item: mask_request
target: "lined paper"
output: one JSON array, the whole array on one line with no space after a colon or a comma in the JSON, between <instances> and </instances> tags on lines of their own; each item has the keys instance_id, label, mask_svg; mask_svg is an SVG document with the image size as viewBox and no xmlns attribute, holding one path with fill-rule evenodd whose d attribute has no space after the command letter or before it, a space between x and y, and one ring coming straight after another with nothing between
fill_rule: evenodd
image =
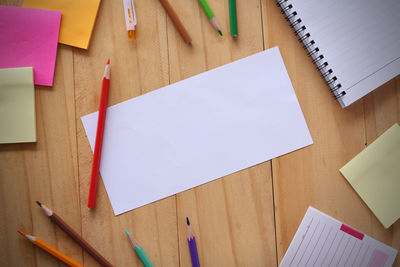
<instances>
[{"instance_id":1,"label":"lined paper","mask_svg":"<svg viewBox=\"0 0 400 267\"><path fill-rule=\"evenodd\" d=\"M381 267L387 267L392 266L397 254L396 250L374 239L311 207L309 207L279 267L300 266L358 266Z\"/></svg>"},{"instance_id":2,"label":"lined paper","mask_svg":"<svg viewBox=\"0 0 400 267\"><path fill-rule=\"evenodd\" d=\"M289 2L302 20L302 25L306 26L307 30L311 35L309 40L315 40L315 47L319 48L321 53L324 57L323 61L327 61L329 65L326 69L332 69L346 95L340 99L342 106L347 106L381 85L400 74L400 15L400 0L387 0L383 1L375 0L368 1L360 0L347 1L343 0L336 1L324 0L306 0L298 1L294 0Z\"/></svg>"}]
</instances>

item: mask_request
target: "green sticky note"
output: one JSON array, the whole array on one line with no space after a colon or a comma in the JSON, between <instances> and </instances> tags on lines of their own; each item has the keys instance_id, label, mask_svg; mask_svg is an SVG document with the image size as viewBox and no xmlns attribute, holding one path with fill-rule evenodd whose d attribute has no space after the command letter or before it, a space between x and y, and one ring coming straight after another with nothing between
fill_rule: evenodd
<instances>
[{"instance_id":1,"label":"green sticky note","mask_svg":"<svg viewBox=\"0 0 400 267\"><path fill-rule=\"evenodd\" d=\"M395 124L353 159L339 170L372 211L385 228L390 227L400 216L400 128L398 124Z\"/></svg>"},{"instance_id":2,"label":"green sticky note","mask_svg":"<svg viewBox=\"0 0 400 267\"><path fill-rule=\"evenodd\" d=\"M24 67L22 68L18 68L0 69L0 143L13 143L36 142L35 99L33 77L33 67Z\"/></svg>"}]
</instances>

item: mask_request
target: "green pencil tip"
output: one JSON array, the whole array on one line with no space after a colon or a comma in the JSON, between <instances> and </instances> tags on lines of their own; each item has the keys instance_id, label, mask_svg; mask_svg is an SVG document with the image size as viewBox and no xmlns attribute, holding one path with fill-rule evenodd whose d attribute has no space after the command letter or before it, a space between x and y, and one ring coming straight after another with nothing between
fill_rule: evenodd
<instances>
[{"instance_id":1,"label":"green pencil tip","mask_svg":"<svg viewBox=\"0 0 400 267\"><path fill-rule=\"evenodd\" d=\"M125 230L126 234L129 235L130 235L129 231L127 230Z\"/></svg>"},{"instance_id":2,"label":"green pencil tip","mask_svg":"<svg viewBox=\"0 0 400 267\"><path fill-rule=\"evenodd\" d=\"M223 35L221 30L218 30L218 32L222 37Z\"/></svg>"}]
</instances>

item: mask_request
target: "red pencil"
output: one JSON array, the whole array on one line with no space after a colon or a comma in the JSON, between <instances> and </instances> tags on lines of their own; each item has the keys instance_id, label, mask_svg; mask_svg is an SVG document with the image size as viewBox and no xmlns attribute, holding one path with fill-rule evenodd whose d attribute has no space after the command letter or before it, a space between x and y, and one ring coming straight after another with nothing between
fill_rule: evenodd
<instances>
[{"instance_id":1,"label":"red pencil","mask_svg":"<svg viewBox=\"0 0 400 267\"><path fill-rule=\"evenodd\" d=\"M99 169L100 165L103 136L105 123L107 106L108 101L110 78L110 60L109 58L106 66L102 83L102 87L100 99L99 113L97 127L97 131L96 136L94 153L92 169L90 187L89 191L88 208L94 208L95 206L96 197L98 181Z\"/></svg>"}]
</instances>

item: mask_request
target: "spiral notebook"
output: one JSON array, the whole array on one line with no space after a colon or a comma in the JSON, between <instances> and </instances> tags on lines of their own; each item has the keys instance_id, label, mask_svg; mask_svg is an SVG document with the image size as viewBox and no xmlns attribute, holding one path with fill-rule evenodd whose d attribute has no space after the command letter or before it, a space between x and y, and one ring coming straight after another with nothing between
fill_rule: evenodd
<instances>
[{"instance_id":1,"label":"spiral notebook","mask_svg":"<svg viewBox=\"0 0 400 267\"><path fill-rule=\"evenodd\" d=\"M346 107L386 82L400 74L400 0L373 0L369 1L359 0L339 0L335 1L327 0L279 0L278 3L294 31L297 35L329 86L331 91L338 100L342 107Z\"/></svg>"}]
</instances>

